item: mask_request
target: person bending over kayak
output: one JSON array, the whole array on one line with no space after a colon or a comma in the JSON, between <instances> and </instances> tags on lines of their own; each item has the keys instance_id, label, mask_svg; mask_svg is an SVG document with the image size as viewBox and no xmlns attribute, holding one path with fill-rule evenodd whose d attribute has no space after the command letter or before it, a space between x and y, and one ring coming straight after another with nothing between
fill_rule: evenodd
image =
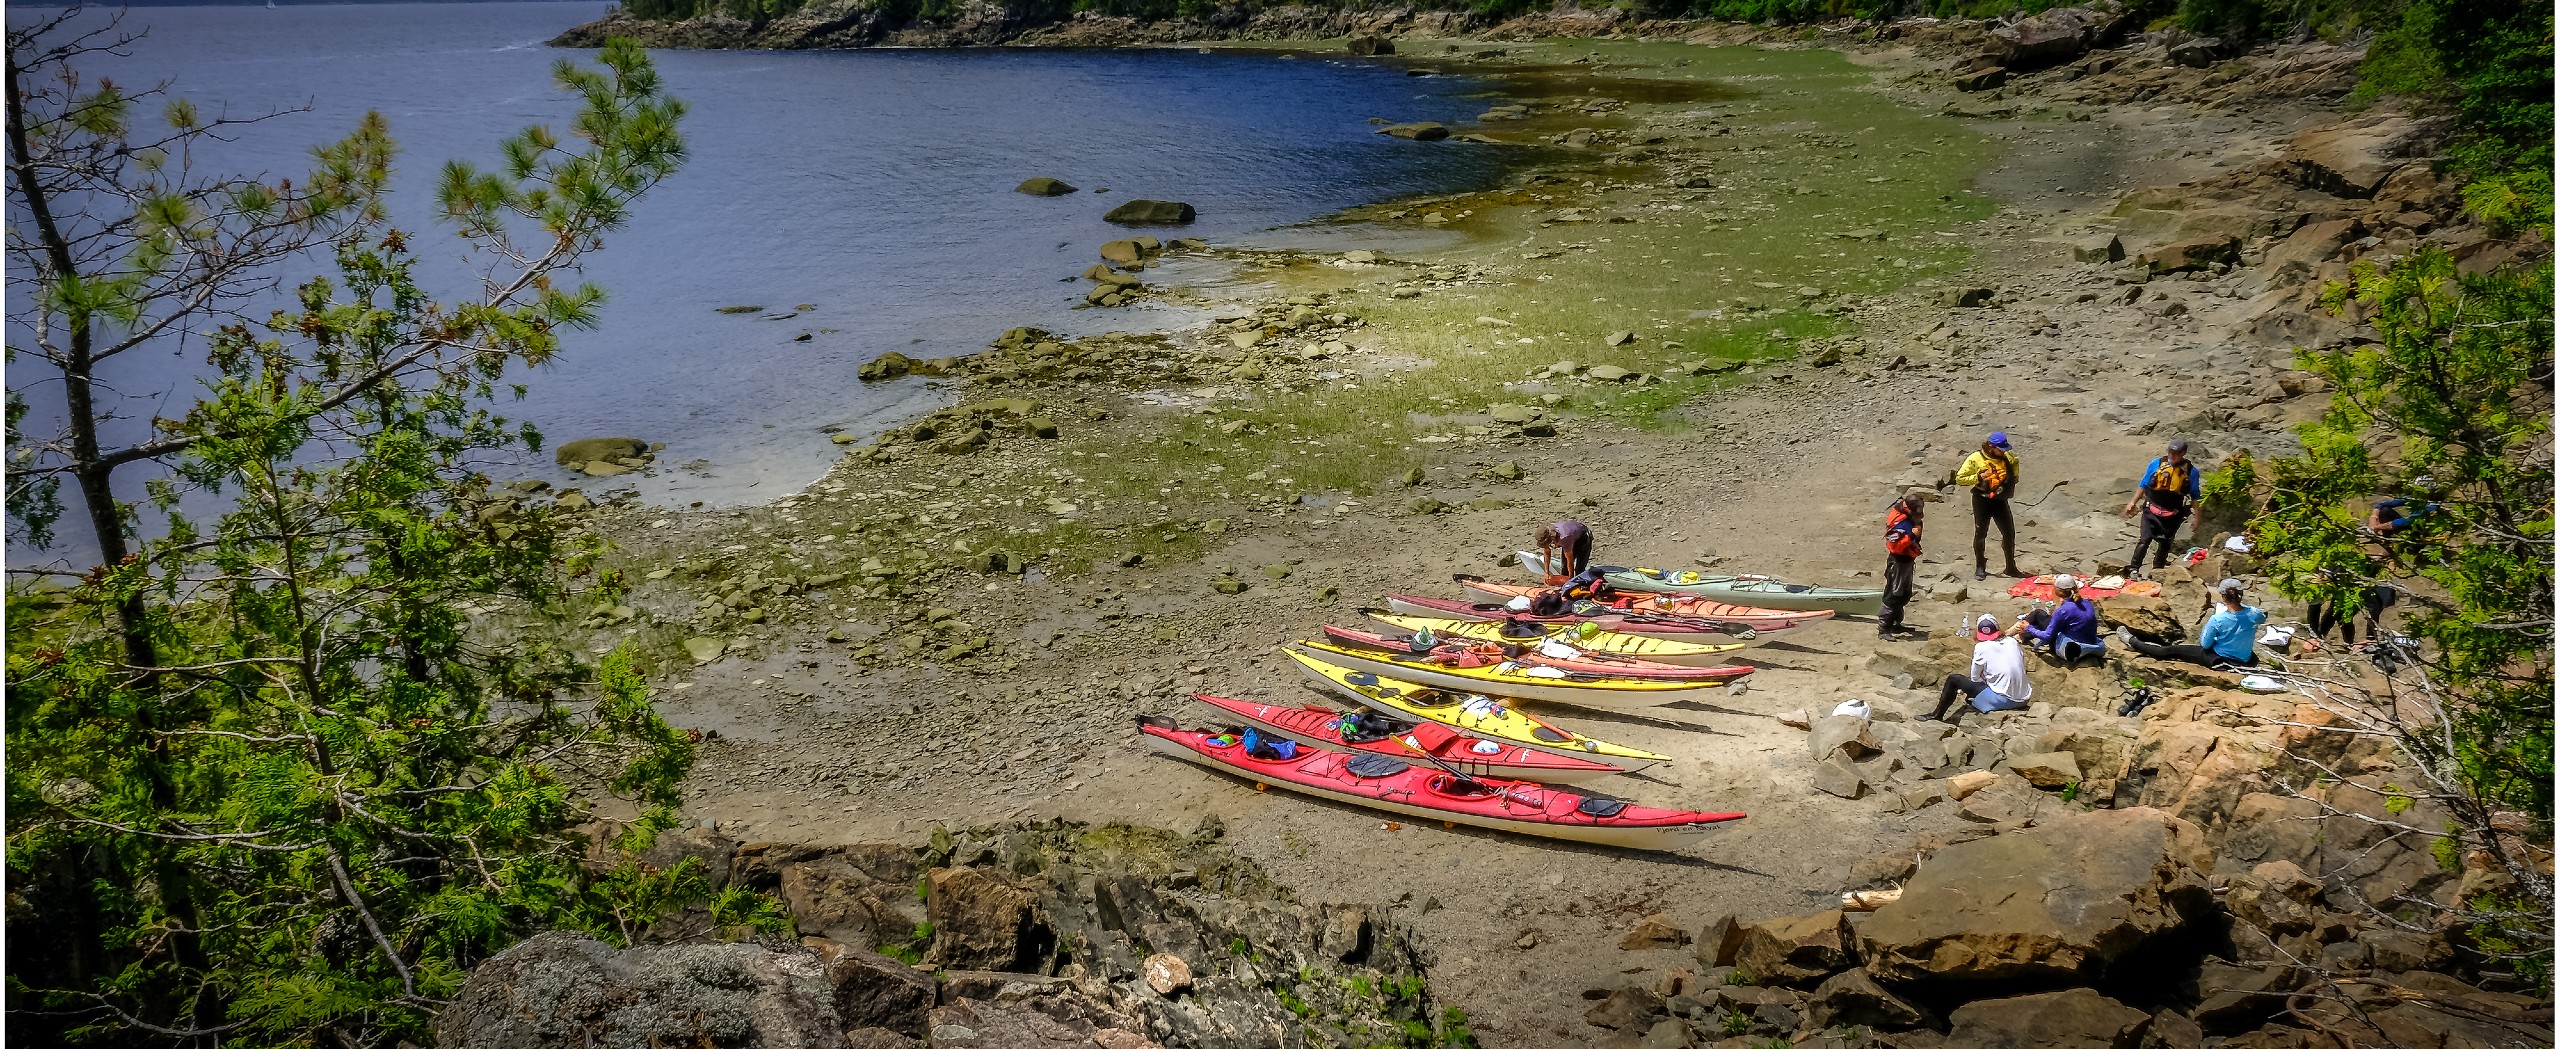
<instances>
[{"instance_id":1,"label":"person bending over kayak","mask_svg":"<svg viewBox=\"0 0 2560 1049\"><path fill-rule=\"evenodd\" d=\"M2005 432L1992 432L1977 451L1967 456L1954 478L1957 485L1971 487L1975 525L1973 541L1976 581L1988 578L1985 542L1988 529L1995 524L1999 527L2006 575L2015 577L2023 574L2015 564L2014 529L2011 501L2020 479L2020 465Z\"/></svg>"},{"instance_id":2,"label":"person bending over kayak","mask_svg":"<svg viewBox=\"0 0 2560 1049\"><path fill-rule=\"evenodd\" d=\"M2127 567L2128 573L2139 573L2146 548L2157 542L2152 569L2165 569L2178 529L2185 523L2194 502L2201 497L2201 478L2199 469L2187 460L2188 442L2176 438L2167 444L2165 455L2152 461L2137 484L2137 493L2122 511L2128 517L2141 513L2138 541Z\"/></svg>"},{"instance_id":3,"label":"person bending over kayak","mask_svg":"<svg viewBox=\"0 0 2560 1049\"><path fill-rule=\"evenodd\" d=\"M2155 658L2187 662L2212 668L2231 666L2246 667L2255 665L2254 646L2258 630L2267 620L2264 610L2242 604L2244 585L2236 578L2222 579L2215 590L2223 607L2207 620L2194 645L2161 645L2134 639L2129 631L2119 628L2118 637L2133 651Z\"/></svg>"},{"instance_id":4,"label":"person bending over kayak","mask_svg":"<svg viewBox=\"0 0 2560 1049\"><path fill-rule=\"evenodd\" d=\"M1542 559L1554 576L1575 576L1588 567L1592 552L1593 538L1587 526L1576 520L1567 519L1555 522L1541 528L1535 539Z\"/></svg>"},{"instance_id":5,"label":"person bending over kayak","mask_svg":"<svg viewBox=\"0 0 2560 1049\"><path fill-rule=\"evenodd\" d=\"M1912 596L1916 561L1920 555L1924 500L1916 493L1910 493L1890 505L1886 515L1885 542L1888 556L1884 574L1882 605L1879 615L1878 637L1890 641L1901 630L1904 611Z\"/></svg>"},{"instance_id":6,"label":"person bending over kayak","mask_svg":"<svg viewBox=\"0 0 2560 1049\"><path fill-rule=\"evenodd\" d=\"M2004 633L1990 613L1978 615L1973 633L1977 639L1968 676L1948 675L1942 683L1940 699L1935 709L1921 719L1957 724L1966 712L1965 707L1956 705L1958 695L1965 697L1969 708L1985 712L2026 708L2032 692L2017 634L2021 628L2014 626Z\"/></svg>"},{"instance_id":7,"label":"person bending over kayak","mask_svg":"<svg viewBox=\"0 0 2560 1049\"><path fill-rule=\"evenodd\" d=\"M2058 604L2050 612L2040 611L2030 614L2024 631L2026 636L2069 666L2086 657L2104 658L2104 647L2098 633L2098 623L2094 603L2081 594L2079 581L2074 575L2062 574L2054 576L2052 584L2057 592Z\"/></svg>"}]
</instances>

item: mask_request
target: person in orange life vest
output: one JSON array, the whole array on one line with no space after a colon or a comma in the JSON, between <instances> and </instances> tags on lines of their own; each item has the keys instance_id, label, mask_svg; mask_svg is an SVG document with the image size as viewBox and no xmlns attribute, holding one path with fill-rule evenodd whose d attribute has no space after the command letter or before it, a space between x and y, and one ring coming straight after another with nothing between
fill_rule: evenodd
<instances>
[{"instance_id":1,"label":"person in orange life vest","mask_svg":"<svg viewBox=\"0 0 2560 1049\"><path fill-rule=\"evenodd\" d=\"M1971 488L1975 525L1973 545L1976 581L1987 578L1986 533L1994 523L1999 527L2006 575L2015 576L2023 574L2015 563L2014 522L2010 503L2020 479L2020 465L2005 432L1992 432L1977 451L1965 458L1954 478L1957 485Z\"/></svg>"},{"instance_id":2,"label":"person in orange life vest","mask_svg":"<svg viewBox=\"0 0 2560 1049\"><path fill-rule=\"evenodd\" d=\"M2139 539L2127 567L2128 573L2140 571L2145 550L2156 541L2158 545L2151 568L2163 569L2172 555L2176 532L2186 521L2201 492L2201 474L2197 466L2187 460L2188 443L2182 438L2169 441L2165 455L2152 461L2137 484L2137 493L2122 512L2129 517L2141 512Z\"/></svg>"},{"instance_id":3,"label":"person in orange life vest","mask_svg":"<svg viewBox=\"0 0 2560 1049\"><path fill-rule=\"evenodd\" d=\"M1578 521L1567 519L1542 527L1535 538L1542 559L1552 575L1563 577L1574 576L1588 567L1592 550L1592 537L1587 526Z\"/></svg>"},{"instance_id":4,"label":"person in orange life vest","mask_svg":"<svg viewBox=\"0 0 2560 1049\"><path fill-rule=\"evenodd\" d=\"M1884 576L1883 606L1878 619L1878 638L1890 640L1900 631L1905 608L1912 597L1916 561L1920 555L1924 500L1917 492L1908 494L1891 504L1886 515L1885 543L1888 555Z\"/></svg>"}]
</instances>

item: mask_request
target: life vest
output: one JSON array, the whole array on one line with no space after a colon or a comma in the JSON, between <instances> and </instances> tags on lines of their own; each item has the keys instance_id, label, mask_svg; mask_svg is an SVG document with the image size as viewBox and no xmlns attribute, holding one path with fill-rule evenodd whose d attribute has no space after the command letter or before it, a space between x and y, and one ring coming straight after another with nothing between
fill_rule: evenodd
<instances>
[{"instance_id":1,"label":"life vest","mask_svg":"<svg viewBox=\"0 0 2560 1049\"><path fill-rule=\"evenodd\" d=\"M2149 473L2149 482L2144 491L2150 512L2164 517L2174 516L2187 510L2188 490L2195 478L2196 465L2192 462L2175 463L2163 458L2155 461Z\"/></svg>"},{"instance_id":2,"label":"life vest","mask_svg":"<svg viewBox=\"0 0 2560 1049\"><path fill-rule=\"evenodd\" d=\"M1912 519L1907 507L1897 501L1888 511L1885 536L1888 553L1899 556L1918 557L1921 551L1921 545L1918 526Z\"/></svg>"},{"instance_id":3,"label":"life vest","mask_svg":"<svg viewBox=\"0 0 2560 1049\"><path fill-rule=\"evenodd\" d=\"M2014 461L2006 454L1985 454L1981 456L1983 465L1979 471L1973 492L1989 497L2000 497L2006 495L2013 470Z\"/></svg>"}]
</instances>

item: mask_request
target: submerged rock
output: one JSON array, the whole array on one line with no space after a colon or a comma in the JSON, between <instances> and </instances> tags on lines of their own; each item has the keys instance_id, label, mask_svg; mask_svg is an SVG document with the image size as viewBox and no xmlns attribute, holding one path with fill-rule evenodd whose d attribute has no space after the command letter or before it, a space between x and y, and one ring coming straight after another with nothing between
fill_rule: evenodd
<instances>
[{"instance_id":1,"label":"submerged rock","mask_svg":"<svg viewBox=\"0 0 2560 1049\"><path fill-rule=\"evenodd\" d=\"M1196 209L1188 203L1142 199L1131 199L1114 208L1104 216L1105 221L1127 225L1177 225L1188 224L1196 219Z\"/></svg>"},{"instance_id":2,"label":"submerged rock","mask_svg":"<svg viewBox=\"0 0 2560 1049\"><path fill-rule=\"evenodd\" d=\"M1015 192L1038 196L1060 196L1078 192L1077 188L1058 179L1046 177L1036 177L1024 181L1015 188Z\"/></svg>"}]
</instances>

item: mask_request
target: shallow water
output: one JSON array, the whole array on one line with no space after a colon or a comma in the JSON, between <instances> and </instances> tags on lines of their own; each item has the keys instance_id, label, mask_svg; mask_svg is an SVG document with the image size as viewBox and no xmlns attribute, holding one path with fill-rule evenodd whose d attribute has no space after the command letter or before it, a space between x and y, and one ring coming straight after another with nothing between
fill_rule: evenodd
<instances>
[{"instance_id":1,"label":"shallow water","mask_svg":"<svg viewBox=\"0 0 2560 1049\"><path fill-rule=\"evenodd\" d=\"M641 202L585 273L613 294L600 331L572 334L557 364L525 378L531 393L512 413L536 423L552 442L616 433L667 443L662 468L702 459L704 470L661 469L642 489L664 502L755 503L816 479L836 453L820 426L865 430L937 396L922 383L865 388L854 377L859 364L891 348L926 357L971 352L1016 323L1067 331L1140 330L1185 322L1187 314L1149 309L1073 310L1098 242L1127 234L1100 215L1132 195L1188 201L1201 219L1175 234L1234 242L1362 202L1489 185L1508 163L1504 151L1376 136L1368 119L1464 121L1483 108L1485 84L1458 77L1407 77L1400 67L1375 62L1190 51L871 50L832 52L661 52L655 57L669 90L689 104L690 163ZM543 47L544 38L606 9L587 2L134 8L127 22L150 30L129 58L95 68L131 84L164 80L205 109L239 115L308 104L310 111L254 126L212 160L227 167L284 173L303 169L309 146L342 133L368 108L383 111L404 150L397 206L420 228L435 168L448 157L493 161L500 137L529 122L564 123L573 107L548 81L551 62L574 53ZM194 381L186 353L138 355L112 385L141 401L187 397ZM1011 192L1027 176L1057 176L1089 192L1043 199ZM430 247L426 261L451 286L461 261ZM719 314L718 306L765 305L790 319ZM13 25L40 12L13 8Z\"/></svg>"}]
</instances>

